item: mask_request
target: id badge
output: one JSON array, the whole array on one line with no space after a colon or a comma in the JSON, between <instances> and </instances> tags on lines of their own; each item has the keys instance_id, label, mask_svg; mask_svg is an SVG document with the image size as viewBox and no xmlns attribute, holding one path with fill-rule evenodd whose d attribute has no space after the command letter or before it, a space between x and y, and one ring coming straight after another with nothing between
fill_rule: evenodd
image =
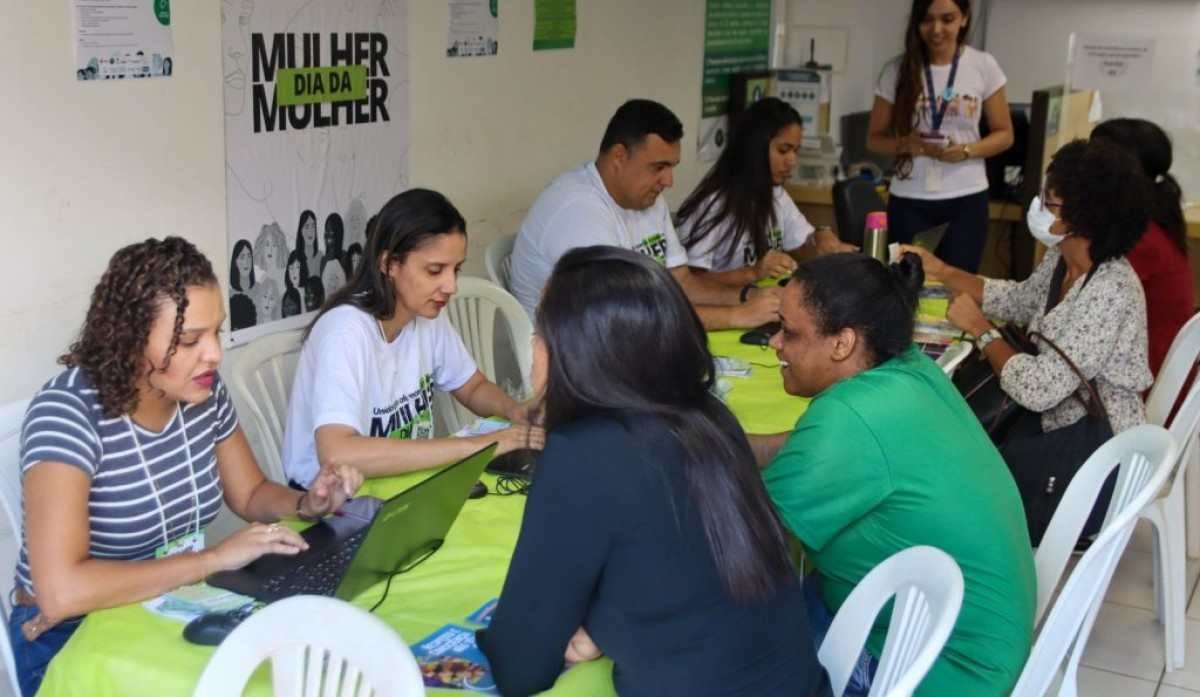
<instances>
[{"instance_id":1,"label":"id badge","mask_svg":"<svg viewBox=\"0 0 1200 697\"><path fill-rule=\"evenodd\" d=\"M187 552L199 552L204 550L205 546L205 539L203 530L184 535L166 544L159 547L155 550L155 558L164 558Z\"/></svg>"},{"instance_id":2,"label":"id badge","mask_svg":"<svg viewBox=\"0 0 1200 697\"><path fill-rule=\"evenodd\" d=\"M923 131L918 134L921 140L929 144L936 145L944 148L949 146L950 142L949 136L940 132L930 131Z\"/></svg>"},{"instance_id":3,"label":"id badge","mask_svg":"<svg viewBox=\"0 0 1200 697\"><path fill-rule=\"evenodd\" d=\"M939 192L942 188L942 163L939 161L930 161L926 170L925 185L926 192Z\"/></svg>"}]
</instances>

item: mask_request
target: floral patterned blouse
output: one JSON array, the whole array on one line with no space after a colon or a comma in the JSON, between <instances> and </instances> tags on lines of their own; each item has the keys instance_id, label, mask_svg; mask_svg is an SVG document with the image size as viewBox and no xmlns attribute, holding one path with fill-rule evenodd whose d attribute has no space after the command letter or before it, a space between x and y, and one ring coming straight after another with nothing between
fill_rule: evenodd
<instances>
[{"instance_id":1,"label":"floral patterned blouse","mask_svg":"<svg viewBox=\"0 0 1200 697\"><path fill-rule=\"evenodd\" d=\"M1083 278L1075 282L1056 306L1047 313L1045 309L1053 274L1062 254L1052 248L1026 281L985 279L982 310L991 318L1028 325L1029 331L1044 334L1065 352L1088 379L1095 381L1115 434L1146 421L1141 393L1154 381L1148 367L1146 310L1143 289L1130 264L1123 257L1100 264L1085 284ZM1020 405L1042 414L1042 427L1046 432L1074 423L1087 412L1075 394L1081 384L1076 374L1053 349L1039 342L1039 356L1021 352L1008 361L1000 374L1002 389Z\"/></svg>"}]
</instances>

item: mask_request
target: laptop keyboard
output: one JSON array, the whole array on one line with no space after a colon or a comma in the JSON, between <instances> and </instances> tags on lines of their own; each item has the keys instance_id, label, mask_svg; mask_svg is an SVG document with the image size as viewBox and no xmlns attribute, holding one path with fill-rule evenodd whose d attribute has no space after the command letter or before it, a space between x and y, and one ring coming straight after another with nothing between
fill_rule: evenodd
<instances>
[{"instance_id":1,"label":"laptop keyboard","mask_svg":"<svg viewBox=\"0 0 1200 697\"><path fill-rule=\"evenodd\" d=\"M348 566L361 545L369 529L369 525L337 544L332 546L323 554L303 561L281 573L262 579L261 588L264 594L279 598L295 595L308 594L332 596L340 583Z\"/></svg>"}]
</instances>

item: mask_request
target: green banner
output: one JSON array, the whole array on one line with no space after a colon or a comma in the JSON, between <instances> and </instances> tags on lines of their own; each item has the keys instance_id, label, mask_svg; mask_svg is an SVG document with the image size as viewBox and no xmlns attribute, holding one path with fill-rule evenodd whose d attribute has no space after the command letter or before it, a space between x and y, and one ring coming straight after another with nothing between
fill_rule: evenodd
<instances>
[{"instance_id":1,"label":"green banner","mask_svg":"<svg viewBox=\"0 0 1200 697\"><path fill-rule=\"evenodd\" d=\"M730 94L730 74L758 70L768 69L771 26L771 0L708 0L706 8L705 35L702 93L702 118L723 116L727 111Z\"/></svg>"},{"instance_id":2,"label":"green banner","mask_svg":"<svg viewBox=\"0 0 1200 697\"><path fill-rule=\"evenodd\" d=\"M574 48L577 24L576 17L576 0L534 0L535 22L533 44L533 50L542 50Z\"/></svg>"},{"instance_id":3,"label":"green banner","mask_svg":"<svg viewBox=\"0 0 1200 697\"><path fill-rule=\"evenodd\" d=\"M169 4L170 0L154 0L154 6L153 4L154 13L159 23L165 26L170 26L170 8Z\"/></svg>"},{"instance_id":4,"label":"green banner","mask_svg":"<svg viewBox=\"0 0 1200 697\"><path fill-rule=\"evenodd\" d=\"M284 106L361 100L366 98L367 65L345 65L343 66L288 69L279 69L276 78L276 104Z\"/></svg>"}]
</instances>

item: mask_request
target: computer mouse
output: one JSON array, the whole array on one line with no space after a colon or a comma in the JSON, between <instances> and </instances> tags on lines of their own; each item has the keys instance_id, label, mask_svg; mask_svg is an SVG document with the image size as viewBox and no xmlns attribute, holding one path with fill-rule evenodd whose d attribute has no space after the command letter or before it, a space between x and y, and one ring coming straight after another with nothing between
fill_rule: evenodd
<instances>
[{"instance_id":1,"label":"computer mouse","mask_svg":"<svg viewBox=\"0 0 1200 697\"><path fill-rule=\"evenodd\" d=\"M488 490L485 484L481 481L477 481L473 486L468 496L471 499L477 499L482 498L488 494Z\"/></svg>"},{"instance_id":2,"label":"computer mouse","mask_svg":"<svg viewBox=\"0 0 1200 697\"><path fill-rule=\"evenodd\" d=\"M745 344L761 346L768 346L771 338L774 334L780 331L781 327L780 322L769 322L746 332L741 335L740 342Z\"/></svg>"},{"instance_id":3,"label":"computer mouse","mask_svg":"<svg viewBox=\"0 0 1200 697\"><path fill-rule=\"evenodd\" d=\"M191 643L208 646L216 646L245 619L245 615L237 610L233 612L223 612L209 613L196 618L189 622L183 629L183 638Z\"/></svg>"}]
</instances>

